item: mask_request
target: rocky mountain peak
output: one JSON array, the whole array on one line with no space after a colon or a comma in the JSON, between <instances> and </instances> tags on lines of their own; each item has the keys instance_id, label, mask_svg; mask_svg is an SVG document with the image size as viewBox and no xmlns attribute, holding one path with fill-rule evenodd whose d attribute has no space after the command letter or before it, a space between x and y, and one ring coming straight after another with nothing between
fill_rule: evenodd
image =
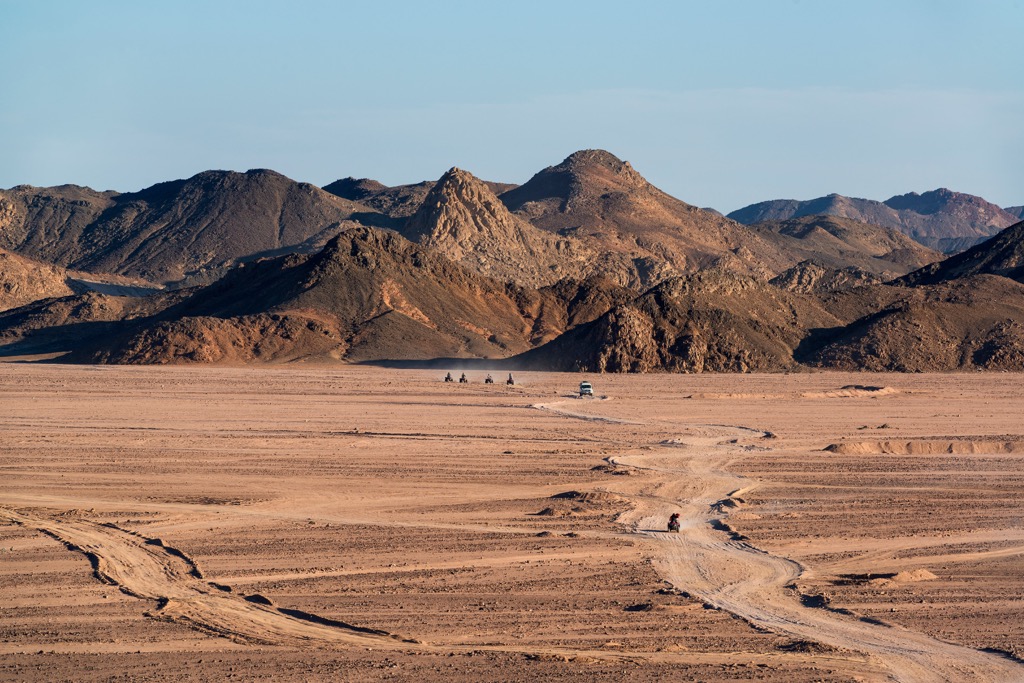
<instances>
[{"instance_id":1,"label":"rocky mountain peak","mask_svg":"<svg viewBox=\"0 0 1024 683\"><path fill-rule=\"evenodd\" d=\"M580 251L571 239L559 238L542 231L512 214L486 183L464 170L454 167L440 178L427 195L419 209L410 219L403 232L409 240L434 248L452 260L490 277L534 286L552 283L566 268L572 268L572 262Z\"/></svg>"}]
</instances>

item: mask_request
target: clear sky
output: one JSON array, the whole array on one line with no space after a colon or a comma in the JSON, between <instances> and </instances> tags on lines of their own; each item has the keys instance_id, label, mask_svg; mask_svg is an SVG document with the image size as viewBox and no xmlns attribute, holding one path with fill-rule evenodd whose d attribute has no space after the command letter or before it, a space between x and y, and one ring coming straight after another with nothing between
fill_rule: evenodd
<instances>
[{"instance_id":1,"label":"clear sky","mask_svg":"<svg viewBox=\"0 0 1024 683\"><path fill-rule=\"evenodd\" d=\"M436 178L455 165L485 179L519 183L578 149L603 148L628 161L652 182L679 199L727 212L756 201L777 198L809 199L832 192L875 199L941 187L977 194L1003 206L1024 204L1024 0L730 0L619 2L604 0L428 1L0 0L0 187L72 183L127 192L208 169L270 168L318 186L349 175L398 184Z\"/></svg>"}]
</instances>

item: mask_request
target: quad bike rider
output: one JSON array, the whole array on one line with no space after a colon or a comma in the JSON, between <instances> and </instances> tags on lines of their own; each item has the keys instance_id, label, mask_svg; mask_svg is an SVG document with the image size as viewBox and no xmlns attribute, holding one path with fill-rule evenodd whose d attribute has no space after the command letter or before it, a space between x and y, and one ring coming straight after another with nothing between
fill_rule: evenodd
<instances>
[{"instance_id":1,"label":"quad bike rider","mask_svg":"<svg viewBox=\"0 0 1024 683\"><path fill-rule=\"evenodd\" d=\"M507 385L513 385L516 383L515 382L511 373L510 373L506 382Z\"/></svg>"},{"instance_id":2,"label":"quad bike rider","mask_svg":"<svg viewBox=\"0 0 1024 683\"><path fill-rule=\"evenodd\" d=\"M466 373L462 373L459 379L459 383L468 383L468 380L465 374Z\"/></svg>"},{"instance_id":3,"label":"quad bike rider","mask_svg":"<svg viewBox=\"0 0 1024 683\"><path fill-rule=\"evenodd\" d=\"M673 513L670 517L668 523L668 531L671 532L678 533L680 529L679 513Z\"/></svg>"},{"instance_id":4,"label":"quad bike rider","mask_svg":"<svg viewBox=\"0 0 1024 683\"><path fill-rule=\"evenodd\" d=\"M490 374L487 374L484 381L485 384L492 384L495 382Z\"/></svg>"},{"instance_id":5,"label":"quad bike rider","mask_svg":"<svg viewBox=\"0 0 1024 683\"><path fill-rule=\"evenodd\" d=\"M448 372L444 378L444 382L454 382L454 380L450 372Z\"/></svg>"}]
</instances>

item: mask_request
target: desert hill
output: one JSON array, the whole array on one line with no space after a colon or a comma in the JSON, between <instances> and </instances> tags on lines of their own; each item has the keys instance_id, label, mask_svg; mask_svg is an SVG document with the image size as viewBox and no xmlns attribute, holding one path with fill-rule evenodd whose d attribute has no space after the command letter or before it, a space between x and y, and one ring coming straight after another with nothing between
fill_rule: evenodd
<instances>
[{"instance_id":1,"label":"desert hill","mask_svg":"<svg viewBox=\"0 0 1024 683\"><path fill-rule=\"evenodd\" d=\"M113 206L118 192L100 192L84 187L73 185L40 188L21 184L9 190L0 190L0 247L40 261L69 266L80 253L75 237L80 235L108 209Z\"/></svg>"},{"instance_id":2,"label":"desert hill","mask_svg":"<svg viewBox=\"0 0 1024 683\"><path fill-rule=\"evenodd\" d=\"M189 298L122 334L116 340L87 356L94 362L145 363L235 361L282 361L312 358L332 358L353 361L450 357L501 357L524 350L561 332L560 322L570 317L565 306L557 303L552 292L527 292L471 272L426 248L390 232L361 227L338 235L318 254L296 254L238 266L215 284L196 290Z\"/></svg>"},{"instance_id":3,"label":"desert hill","mask_svg":"<svg viewBox=\"0 0 1024 683\"><path fill-rule=\"evenodd\" d=\"M1004 210L1011 215L1016 217L1020 219L1024 219L1024 206L1015 206L1011 207L1005 207Z\"/></svg>"},{"instance_id":4,"label":"desert hill","mask_svg":"<svg viewBox=\"0 0 1024 683\"><path fill-rule=\"evenodd\" d=\"M630 164L603 150L584 150L571 155L559 164L542 170L524 184L500 195L502 202L519 217L546 231L576 238L601 256L600 272L622 284L633 287L648 287L668 277L714 267L767 277L801 260L785 254L744 227L716 213L701 209L674 198L649 183Z\"/></svg>"},{"instance_id":5,"label":"desert hill","mask_svg":"<svg viewBox=\"0 0 1024 683\"><path fill-rule=\"evenodd\" d=\"M134 193L97 193L79 187L73 195L66 188L17 189L4 194L10 226L3 231L3 247L38 259L89 272L108 272L138 277L161 283L217 277L221 270L240 259L277 250L317 248L346 227L354 225L353 215L368 212L364 206L342 199L306 183L298 183L270 170L254 170L244 173L208 170L189 179L164 182Z\"/></svg>"},{"instance_id":6,"label":"desert hill","mask_svg":"<svg viewBox=\"0 0 1024 683\"><path fill-rule=\"evenodd\" d=\"M994 237L964 252L925 267L900 279L902 284L915 285L935 283L982 274L1000 275L1024 283L1024 221L1004 230Z\"/></svg>"},{"instance_id":7,"label":"desert hill","mask_svg":"<svg viewBox=\"0 0 1024 683\"><path fill-rule=\"evenodd\" d=\"M0 248L0 311L16 308L40 299L55 297L69 296L74 292L69 285L67 272L62 268L32 260L4 250Z\"/></svg>"},{"instance_id":8,"label":"desert hill","mask_svg":"<svg viewBox=\"0 0 1024 683\"><path fill-rule=\"evenodd\" d=\"M900 231L928 247L946 253L953 253L968 248L1016 222L1017 218L995 205L975 196L942 188L922 194L912 193L895 196L883 202L847 197L836 194L806 201L790 200L775 200L757 203L727 214L730 218L745 224L784 220L813 215L829 215L847 218Z\"/></svg>"},{"instance_id":9,"label":"desert hill","mask_svg":"<svg viewBox=\"0 0 1024 683\"><path fill-rule=\"evenodd\" d=\"M188 290L178 290L154 293L147 296L127 296L103 293L90 288L73 294L39 299L14 309L0 312L0 357L47 354L65 354L108 342L112 337L138 319L150 317L167 307L181 301Z\"/></svg>"},{"instance_id":10,"label":"desert hill","mask_svg":"<svg viewBox=\"0 0 1024 683\"><path fill-rule=\"evenodd\" d=\"M839 322L815 297L788 292L751 278L724 271L708 271L666 280L631 302L617 306L592 322L575 327L551 342L509 360L518 367L568 371L613 372L741 372L786 370L795 367L793 353L811 328L836 326Z\"/></svg>"},{"instance_id":11,"label":"desert hill","mask_svg":"<svg viewBox=\"0 0 1024 683\"><path fill-rule=\"evenodd\" d=\"M160 288L145 281L109 274L85 273L77 271L70 271L55 265L34 260L0 248L0 311L12 309L41 300L94 292L118 296L143 296L159 292Z\"/></svg>"},{"instance_id":12,"label":"desert hill","mask_svg":"<svg viewBox=\"0 0 1024 683\"><path fill-rule=\"evenodd\" d=\"M585 278L596 256L573 238L561 237L539 229L512 214L487 185L466 171L454 167L443 175L427 195L419 210L409 219L402 231L408 239L436 250L452 260L489 277L533 287L552 284L566 277Z\"/></svg>"},{"instance_id":13,"label":"desert hill","mask_svg":"<svg viewBox=\"0 0 1024 683\"><path fill-rule=\"evenodd\" d=\"M889 300L851 323L832 330L819 330L797 353L798 360L808 365L846 370L917 372L985 369L990 370L1021 370L1024 366L1024 284L995 275L975 275L927 286L866 288L886 290L880 297ZM854 292L844 292L825 302L830 311L849 310L850 299L858 297L851 308L863 307L864 297Z\"/></svg>"},{"instance_id":14,"label":"desert hill","mask_svg":"<svg viewBox=\"0 0 1024 683\"><path fill-rule=\"evenodd\" d=\"M808 216L784 221L768 221L747 226L767 241L776 243L779 249L804 261L810 260L824 267L838 270L853 268L887 279L897 277L942 259L943 255L924 246L895 230L835 216Z\"/></svg>"}]
</instances>

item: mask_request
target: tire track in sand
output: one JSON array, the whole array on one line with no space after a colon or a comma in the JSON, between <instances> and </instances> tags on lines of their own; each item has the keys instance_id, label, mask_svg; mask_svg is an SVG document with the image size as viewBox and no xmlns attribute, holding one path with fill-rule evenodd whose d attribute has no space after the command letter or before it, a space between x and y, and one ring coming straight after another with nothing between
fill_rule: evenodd
<instances>
[{"instance_id":1,"label":"tire track in sand","mask_svg":"<svg viewBox=\"0 0 1024 683\"><path fill-rule=\"evenodd\" d=\"M22 526L35 529L59 541L71 550L81 552L89 559L97 579L137 598L156 601L157 607L145 615L155 619L185 624L197 630L248 644L297 646L310 643L404 648L415 647L420 641L406 639L383 631L359 627L300 611L277 607L268 599L258 594L246 595L236 593L229 587L206 581L195 562L179 550L166 546L158 539L149 539L113 525L72 518L54 518L22 513L0 507L0 516Z\"/></svg>"},{"instance_id":2,"label":"tire track in sand","mask_svg":"<svg viewBox=\"0 0 1024 683\"><path fill-rule=\"evenodd\" d=\"M731 530L726 521L729 510L743 503L739 494L757 487L757 482L724 470L730 461L746 450L738 443L741 439L766 438L766 433L744 427L712 425L690 425L682 437L660 444L661 450L608 458L612 464L647 470L661 475L656 496L632 497L637 505L618 520L649 541L658 554L654 564L666 581L711 605L735 615L751 624L795 639L864 654L890 673L892 679L907 683L942 681L988 681L992 683L1024 682L1024 667L1007 658L944 641L898 626L863 620L852 613L804 604L793 583L803 571L797 562L762 551ZM663 532L665 520L673 509L681 513L681 533L671 534ZM543 409L575 418L602 419L559 410L558 404L545 404ZM678 500L671 508L658 500Z\"/></svg>"}]
</instances>

